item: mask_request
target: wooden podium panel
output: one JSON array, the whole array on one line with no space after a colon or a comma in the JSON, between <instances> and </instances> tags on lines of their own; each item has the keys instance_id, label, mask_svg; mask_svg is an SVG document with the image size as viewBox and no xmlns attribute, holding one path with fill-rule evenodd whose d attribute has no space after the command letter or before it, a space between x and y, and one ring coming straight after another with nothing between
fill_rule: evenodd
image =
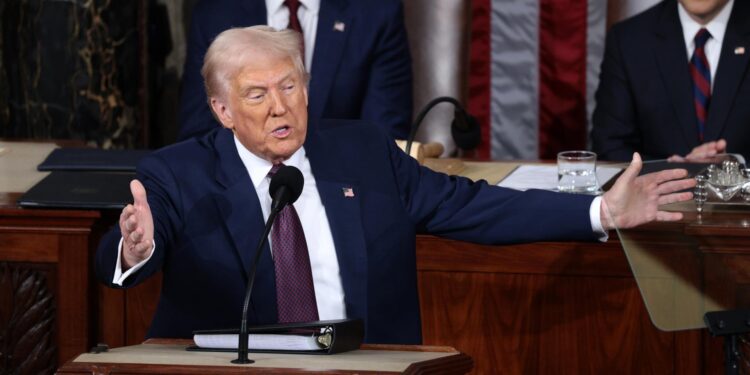
<instances>
[{"instance_id":1,"label":"wooden podium panel","mask_svg":"<svg viewBox=\"0 0 750 375\"><path fill-rule=\"evenodd\" d=\"M365 345L359 350L331 355L284 354L270 353L250 353L250 357L256 363L243 365L234 365L229 362L236 357L236 353L208 352L185 352L189 340L150 340L143 344L112 349L107 352L96 354L82 354L59 369L57 374L144 374L149 373L172 374L243 374L251 373L264 374L321 374L325 373L340 374L465 374L472 369L472 359L450 347L401 346Z\"/></svg>"},{"instance_id":2,"label":"wooden podium panel","mask_svg":"<svg viewBox=\"0 0 750 375\"><path fill-rule=\"evenodd\" d=\"M34 369L28 373L41 373L53 371L58 363L63 363L83 351L88 350L94 341L96 300L91 292L94 288L90 249L95 248L101 232L102 215L95 211L45 210L24 210L9 205L17 195L0 194L0 331L6 340L2 348L4 358L0 356L0 365L7 362L11 369Z\"/></svg>"},{"instance_id":3,"label":"wooden podium panel","mask_svg":"<svg viewBox=\"0 0 750 375\"><path fill-rule=\"evenodd\" d=\"M452 345L475 359L475 373L562 373L589 374L612 373L634 374L651 373L700 374L703 370L702 356L703 344L701 331L661 332L652 325L619 243L614 239L605 244L597 243L557 242L502 246L485 246L424 236L417 241L421 312L424 345Z\"/></svg>"}]
</instances>

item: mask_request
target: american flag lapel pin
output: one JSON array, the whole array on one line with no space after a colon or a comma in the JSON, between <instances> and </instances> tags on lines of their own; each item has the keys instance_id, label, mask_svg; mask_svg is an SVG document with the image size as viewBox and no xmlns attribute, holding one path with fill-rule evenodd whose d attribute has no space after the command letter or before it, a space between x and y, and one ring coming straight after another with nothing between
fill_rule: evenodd
<instances>
[{"instance_id":1,"label":"american flag lapel pin","mask_svg":"<svg viewBox=\"0 0 750 375\"><path fill-rule=\"evenodd\" d=\"M345 30L345 23L340 21L337 21L334 23L333 30L340 32L344 32Z\"/></svg>"},{"instance_id":2,"label":"american flag lapel pin","mask_svg":"<svg viewBox=\"0 0 750 375\"><path fill-rule=\"evenodd\" d=\"M734 48L734 54L737 55L744 55L745 51L745 47L741 46Z\"/></svg>"},{"instance_id":3,"label":"american flag lapel pin","mask_svg":"<svg viewBox=\"0 0 750 375\"><path fill-rule=\"evenodd\" d=\"M342 187L343 196L347 198L353 198L355 195L352 187L344 187L343 189Z\"/></svg>"}]
</instances>

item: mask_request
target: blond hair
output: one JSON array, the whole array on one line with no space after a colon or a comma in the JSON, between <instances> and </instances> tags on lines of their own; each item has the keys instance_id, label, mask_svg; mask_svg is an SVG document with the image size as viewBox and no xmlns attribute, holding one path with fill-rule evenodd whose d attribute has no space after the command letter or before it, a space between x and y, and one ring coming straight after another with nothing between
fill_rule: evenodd
<instances>
[{"instance_id":1,"label":"blond hair","mask_svg":"<svg viewBox=\"0 0 750 375\"><path fill-rule=\"evenodd\" d=\"M224 98L228 91L229 84L246 64L248 61L261 55L276 57L283 59L287 58L291 59L295 68L306 86L309 78L302 61L301 46L301 34L292 30L277 30L264 24L250 27L229 29L219 34L210 45L205 55L201 73L203 77L208 100L214 97Z\"/></svg>"}]
</instances>

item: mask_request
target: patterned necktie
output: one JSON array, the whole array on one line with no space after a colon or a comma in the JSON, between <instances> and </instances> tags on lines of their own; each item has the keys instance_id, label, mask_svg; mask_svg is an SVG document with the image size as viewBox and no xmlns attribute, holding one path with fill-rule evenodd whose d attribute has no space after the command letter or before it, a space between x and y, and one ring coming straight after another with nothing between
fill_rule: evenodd
<instances>
[{"instance_id":1,"label":"patterned necktie","mask_svg":"<svg viewBox=\"0 0 750 375\"><path fill-rule=\"evenodd\" d=\"M301 5L299 0L285 0L284 3L289 10L289 19L288 28L296 31L302 34L301 43L301 49L303 64L305 59L304 34L300 22L298 18L298 10Z\"/></svg>"},{"instance_id":2,"label":"patterned necktie","mask_svg":"<svg viewBox=\"0 0 750 375\"><path fill-rule=\"evenodd\" d=\"M690 72L693 82L693 92L694 104L698 121L698 138L700 142L704 142L704 132L711 95L711 76L710 69L704 48L707 41L712 36L705 28L701 28L696 34L694 39L695 45L695 49L690 61Z\"/></svg>"},{"instance_id":3,"label":"patterned necktie","mask_svg":"<svg viewBox=\"0 0 750 375\"><path fill-rule=\"evenodd\" d=\"M318 314L310 262L305 236L299 217L292 204L286 206L279 212L271 231L272 250L274 262L277 298L278 322L284 323L318 321ZM272 168L268 176L273 176L283 164L276 164Z\"/></svg>"}]
</instances>

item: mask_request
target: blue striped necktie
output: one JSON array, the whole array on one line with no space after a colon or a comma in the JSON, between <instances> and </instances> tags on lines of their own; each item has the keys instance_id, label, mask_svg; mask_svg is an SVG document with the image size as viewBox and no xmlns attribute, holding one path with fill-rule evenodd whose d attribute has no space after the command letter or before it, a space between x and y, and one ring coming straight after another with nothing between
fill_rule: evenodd
<instances>
[{"instance_id":1,"label":"blue striped necktie","mask_svg":"<svg viewBox=\"0 0 750 375\"><path fill-rule=\"evenodd\" d=\"M690 61L690 72L693 82L693 94L694 102L698 123L698 139L701 144L704 140L704 133L711 96L711 76L709 64L705 52L705 44L711 35L705 28L701 28L694 37L695 49Z\"/></svg>"}]
</instances>

